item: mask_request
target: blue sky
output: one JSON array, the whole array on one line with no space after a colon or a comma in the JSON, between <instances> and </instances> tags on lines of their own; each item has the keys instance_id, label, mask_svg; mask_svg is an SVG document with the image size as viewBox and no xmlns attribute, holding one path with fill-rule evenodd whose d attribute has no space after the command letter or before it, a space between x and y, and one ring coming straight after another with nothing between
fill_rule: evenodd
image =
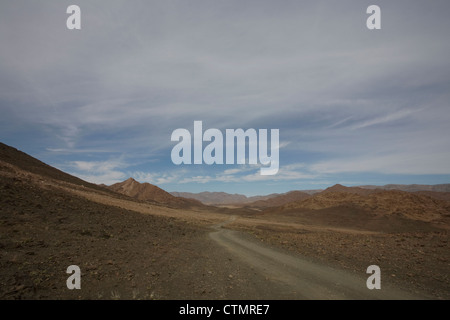
<instances>
[{"instance_id":1,"label":"blue sky","mask_svg":"<svg viewBox=\"0 0 450 320\"><path fill-rule=\"evenodd\" d=\"M323 188L338 183L349 185L404 183L438 184L450 182L450 38L450 3L446 1L214 1L19 1L0 3L0 141L18 148L58 168L92 182L110 184L132 177L142 182L149 182L169 191L222 191L252 195L303 189ZM194 120L202 120L204 128L231 129L280 129L280 169L276 176L261 176L259 166L241 165L174 165L169 157L175 144L170 138L172 131L179 128L193 129ZM69 31L66 27L66 8L71 4L79 5L82 12L82 31ZM372 4L380 5L382 14L381 30L371 31L366 28L366 8Z\"/></svg>"}]
</instances>

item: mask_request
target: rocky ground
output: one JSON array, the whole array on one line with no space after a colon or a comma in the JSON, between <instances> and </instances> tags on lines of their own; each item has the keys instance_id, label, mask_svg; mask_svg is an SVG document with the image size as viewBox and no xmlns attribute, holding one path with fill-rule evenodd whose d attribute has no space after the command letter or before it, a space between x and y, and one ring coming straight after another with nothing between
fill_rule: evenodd
<instances>
[{"instance_id":1,"label":"rocky ground","mask_svg":"<svg viewBox=\"0 0 450 320\"><path fill-rule=\"evenodd\" d=\"M0 224L0 299L221 299L274 298L275 293L266 279L235 259L230 253L211 242L208 235L211 230L200 220L187 224L185 212L179 211L180 219L166 216L146 214L94 202L55 188L41 188L32 181L2 176L0 180L0 197L1 201ZM67 290L66 281L69 276L66 272L67 267L74 264L81 268L81 290Z\"/></svg>"},{"instance_id":2,"label":"rocky ground","mask_svg":"<svg viewBox=\"0 0 450 320\"><path fill-rule=\"evenodd\" d=\"M405 228L397 233L393 227L387 232L380 232L340 228L339 230L333 229L328 226L322 227L307 225L298 225L290 226L286 224L281 225L266 223L262 224L254 223L236 224L231 227L253 234L260 241L306 257L310 257L319 262L360 273L365 271L369 265L377 265L381 268L382 276L382 283L388 283L397 285L413 293L422 293L433 299L450 299L450 231L445 228L428 227L425 231L420 231L420 226L414 228L412 222L408 220L410 231ZM279 216L278 220L282 220Z\"/></svg>"}]
</instances>

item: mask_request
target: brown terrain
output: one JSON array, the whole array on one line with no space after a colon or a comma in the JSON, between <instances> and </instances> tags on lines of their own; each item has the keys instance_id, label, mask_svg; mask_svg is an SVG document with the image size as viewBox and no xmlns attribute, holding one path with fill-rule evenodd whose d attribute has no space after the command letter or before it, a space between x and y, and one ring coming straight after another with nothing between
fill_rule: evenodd
<instances>
[{"instance_id":1,"label":"brown terrain","mask_svg":"<svg viewBox=\"0 0 450 320\"><path fill-rule=\"evenodd\" d=\"M292 191L287 193L272 197L264 200L260 200L246 204L246 207L263 209L266 208L278 207L292 202L299 201L306 199L311 197L311 195L307 193L300 191Z\"/></svg>"},{"instance_id":2,"label":"brown terrain","mask_svg":"<svg viewBox=\"0 0 450 320\"><path fill-rule=\"evenodd\" d=\"M45 164L11 147L0 143L0 299L450 299L450 229L450 202L442 193L389 190L363 190L338 185L313 195L304 195L297 192L273 197L254 209L223 209L205 206L193 201L175 197L150 184L141 184L131 179L108 188L88 183ZM374 264L381 267L382 290L368 290L366 286L366 268ZM66 288L67 266L77 264L82 270L81 290L70 290Z\"/></svg>"},{"instance_id":3,"label":"brown terrain","mask_svg":"<svg viewBox=\"0 0 450 320\"><path fill-rule=\"evenodd\" d=\"M393 215L420 221L425 221L446 224L450 211L450 202L434 198L427 195L416 194L395 190L388 191L382 190L369 190L353 187L349 188L340 185L336 185L312 197L299 201L291 202L275 210L280 211L292 211L308 209L312 210L325 209L339 207L345 207L381 216L388 216Z\"/></svg>"},{"instance_id":4,"label":"brown terrain","mask_svg":"<svg viewBox=\"0 0 450 320\"><path fill-rule=\"evenodd\" d=\"M260 196L248 197L244 195L240 194L230 194L223 192L202 192L198 193L182 192L171 192L172 195L183 198L194 199L201 202L206 205L225 206L231 205L232 206L242 206L242 204L251 203L256 201L270 199L270 198L278 196L278 194L273 194L264 196Z\"/></svg>"},{"instance_id":5,"label":"brown terrain","mask_svg":"<svg viewBox=\"0 0 450 320\"><path fill-rule=\"evenodd\" d=\"M450 192L450 184L427 185L423 185L413 184L409 185L391 184L387 184L389 185L379 186L370 186L372 185L361 186L361 188L370 189L396 190L411 192L425 191L438 192Z\"/></svg>"},{"instance_id":6,"label":"brown terrain","mask_svg":"<svg viewBox=\"0 0 450 320\"><path fill-rule=\"evenodd\" d=\"M188 199L174 196L158 187L149 183L140 183L133 179L134 178L130 178L125 181L108 186L107 188L115 192L126 195L130 197L135 199L144 201L157 203L175 207L202 207L203 205L201 202L193 199Z\"/></svg>"}]
</instances>

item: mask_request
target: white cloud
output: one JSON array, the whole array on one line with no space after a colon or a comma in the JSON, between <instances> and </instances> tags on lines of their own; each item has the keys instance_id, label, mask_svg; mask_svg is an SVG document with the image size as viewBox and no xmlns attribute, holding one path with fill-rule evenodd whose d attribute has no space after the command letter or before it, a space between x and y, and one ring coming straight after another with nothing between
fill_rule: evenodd
<instances>
[{"instance_id":1,"label":"white cloud","mask_svg":"<svg viewBox=\"0 0 450 320\"><path fill-rule=\"evenodd\" d=\"M110 153L111 151L112 150L100 149L89 149L63 148L46 148L46 150L53 153L68 154L80 154L99 153Z\"/></svg>"},{"instance_id":2,"label":"white cloud","mask_svg":"<svg viewBox=\"0 0 450 320\"><path fill-rule=\"evenodd\" d=\"M325 161L314 164L309 167L311 171L320 174L330 173L369 172L392 174L410 174L414 175L423 174L434 174L439 175L446 174L450 174L450 152L444 151L444 152L428 154L416 153L400 153L385 155L375 155L367 157L350 158L346 158L330 161Z\"/></svg>"},{"instance_id":3,"label":"white cloud","mask_svg":"<svg viewBox=\"0 0 450 320\"><path fill-rule=\"evenodd\" d=\"M119 171L111 170L113 171L106 172L102 174L91 174L93 175L85 174L76 174L79 178L92 183L99 184L104 184L109 185L120 182L124 181L126 179L126 175L123 172Z\"/></svg>"},{"instance_id":4,"label":"white cloud","mask_svg":"<svg viewBox=\"0 0 450 320\"><path fill-rule=\"evenodd\" d=\"M180 177L180 176L179 172L163 173L152 173L146 172L138 171L130 174L133 178L140 182L147 182L156 185L162 185L172 183L179 181Z\"/></svg>"},{"instance_id":5,"label":"white cloud","mask_svg":"<svg viewBox=\"0 0 450 320\"><path fill-rule=\"evenodd\" d=\"M104 184L108 185L123 181L127 178L126 174L122 170L128 166L124 161L120 159L115 160L99 161L72 161L67 164L62 166L65 169L70 173L86 181L98 184Z\"/></svg>"},{"instance_id":6,"label":"white cloud","mask_svg":"<svg viewBox=\"0 0 450 320\"><path fill-rule=\"evenodd\" d=\"M377 125L389 123L398 120L403 119L407 117L413 113L423 111L421 110L411 110L407 109L405 110L400 110L400 111L381 116L374 119L371 119L355 125L351 126L351 129L355 130Z\"/></svg>"},{"instance_id":7,"label":"white cloud","mask_svg":"<svg viewBox=\"0 0 450 320\"><path fill-rule=\"evenodd\" d=\"M131 174L136 180L143 182L147 182L158 185L170 184L177 183L182 184L199 183L204 184L212 182L233 183L253 182L262 181L288 181L308 179L313 179L317 177L317 174L305 172L306 166L302 163L292 164L281 167L279 171L276 175L268 176L264 176L260 174L260 165L243 165L237 168L225 169L215 174L199 175L192 174L195 172L188 167L183 169L166 172L135 172Z\"/></svg>"},{"instance_id":8,"label":"white cloud","mask_svg":"<svg viewBox=\"0 0 450 320\"><path fill-rule=\"evenodd\" d=\"M448 155L440 150L450 150L449 73L447 30L449 30L448 3L443 1L429 5L424 1L384 1L391 17L380 32L368 33L364 26L364 9L352 2L309 1L288 1L281 6L277 1L259 1L257 5L235 0L225 1L134 1L132 6L126 1L115 2L79 0L83 16L83 31L68 32L60 2L42 0L37 3L26 1L3 1L0 5L0 92L0 135L8 140L50 151L50 162L61 163L67 154L72 157L65 167L92 181L111 183L133 174L140 180L162 185L217 182L261 184L266 181L300 181L327 173L376 171L385 173L432 174L448 173ZM171 148L170 134L174 129L192 127L194 120L202 120L207 128L280 128L280 163L308 160L304 164L281 165L277 175L262 177L257 166L224 167L222 172L204 167L199 172L188 167L183 170L166 170ZM126 154L130 163L159 161L137 172L126 172L126 164L108 160L111 154Z\"/></svg>"}]
</instances>

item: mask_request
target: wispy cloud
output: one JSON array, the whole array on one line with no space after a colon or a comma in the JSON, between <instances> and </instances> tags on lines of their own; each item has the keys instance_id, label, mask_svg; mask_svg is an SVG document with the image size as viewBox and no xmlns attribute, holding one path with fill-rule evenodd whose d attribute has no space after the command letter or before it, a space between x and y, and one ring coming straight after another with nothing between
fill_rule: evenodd
<instances>
[{"instance_id":1,"label":"wispy cloud","mask_svg":"<svg viewBox=\"0 0 450 320\"><path fill-rule=\"evenodd\" d=\"M305 172L306 166L300 163L298 164L293 164L282 167L279 174L271 176L262 176L260 173L260 165L243 165L242 167L238 168L219 170L216 174L196 175L190 169L174 170L167 172L152 173L146 172L133 172L131 175L138 181L148 182L160 185L169 184L176 182L181 184L198 183L202 183L203 184L213 182L233 183L246 182L251 182L264 181L268 182L279 181L286 181L304 179L312 179L318 176L315 174Z\"/></svg>"},{"instance_id":2,"label":"wispy cloud","mask_svg":"<svg viewBox=\"0 0 450 320\"><path fill-rule=\"evenodd\" d=\"M405 109L407 110L402 110L392 113L361 122L351 126L351 129L355 130L364 128L376 125L380 125L390 123L396 121L396 120L405 119L410 115L415 112L419 112L423 110L413 110Z\"/></svg>"},{"instance_id":3,"label":"wispy cloud","mask_svg":"<svg viewBox=\"0 0 450 320\"><path fill-rule=\"evenodd\" d=\"M130 173L130 177L131 176L138 181L143 182L147 182L156 185L165 185L165 184L177 182L181 177L180 172L160 173L155 173L145 172L137 171L139 172L134 172Z\"/></svg>"},{"instance_id":4,"label":"wispy cloud","mask_svg":"<svg viewBox=\"0 0 450 320\"><path fill-rule=\"evenodd\" d=\"M448 163L450 156L450 152L444 151L435 154L407 153L400 153L385 155L375 155L366 157L335 159L332 161L327 161L319 162L310 166L311 171L322 174L365 172L371 172L389 174L399 174L422 175L426 174L445 175L450 175L450 170Z\"/></svg>"},{"instance_id":5,"label":"wispy cloud","mask_svg":"<svg viewBox=\"0 0 450 320\"><path fill-rule=\"evenodd\" d=\"M100 153L111 153L112 151L113 150L101 149L78 149L72 148L74 149L64 148L47 148L46 150L53 153L68 154L81 154Z\"/></svg>"},{"instance_id":6,"label":"wispy cloud","mask_svg":"<svg viewBox=\"0 0 450 320\"><path fill-rule=\"evenodd\" d=\"M234 189L262 190L272 183L283 189L293 188L305 181L333 181L333 176L343 172L367 172L397 174L428 174L430 182L450 171L450 161L445 150L450 150L450 112L450 83L447 32L450 28L449 1L435 1L432 6L421 0L380 1L380 5L389 15L380 31L370 32L364 27L365 7L357 1L334 2L326 1L238 1L135 1L100 1L77 0L82 10L82 31L72 33L65 28L65 11L60 2L46 0L35 2L17 0L0 3L0 135L5 141L88 180L108 184L134 175L137 179L176 189L178 185L188 189L198 186ZM280 168L277 175L261 177L257 166L224 167L174 167L170 160L171 132L179 127L192 130L194 120L202 120L205 128L232 129L280 129Z\"/></svg>"},{"instance_id":7,"label":"wispy cloud","mask_svg":"<svg viewBox=\"0 0 450 320\"><path fill-rule=\"evenodd\" d=\"M108 185L122 181L127 177L123 170L127 165L123 160L119 159L113 159L115 160L97 161L72 161L62 166L66 170L71 173L89 182L100 184L102 183Z\"/></svg>"}]
</instances>

